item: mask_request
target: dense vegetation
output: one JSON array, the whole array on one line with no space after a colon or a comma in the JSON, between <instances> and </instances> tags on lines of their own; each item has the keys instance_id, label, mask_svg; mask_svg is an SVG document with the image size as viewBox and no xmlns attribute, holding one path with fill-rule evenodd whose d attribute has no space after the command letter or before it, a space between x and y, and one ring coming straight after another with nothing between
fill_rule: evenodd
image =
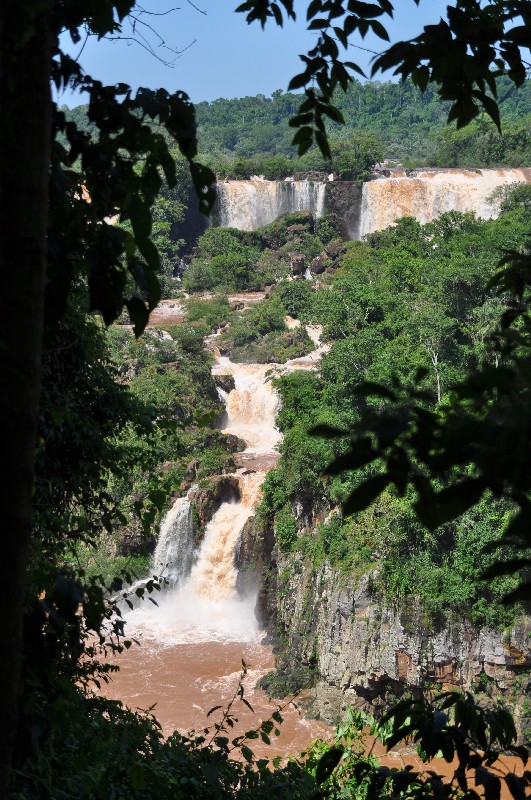
<instances>
[{"instance_id":1,"label":"dense vegetation","mask_svg":"<svg viewBox=\"0 0 531 800\"><path fill-rule=\"evenodd\" d=\"M483 117L462 131L446 125L449 104L441 101L430 86L422 93L410 82L352 82L346 93L338 93L335 101L345 120L345 127L330 122L332 160L327 161L313 151L298 159L292 142L293 132L288 123L300 101L300 95L275 91L270 99L260 95L238 99L221 99L197 104L198 135L201 157L220 178L248 178L252 175L262 175L272 180L297 172L332 169L346 179L364 179L375 164L384 159L401 163L408 167L422 166L459 167L525 166L531 164L530 120L531 116L531 84L529 80L518 90L506 79L499 79L500 108L503 122L503 137L499 135L493 122ZM66 111L81 127L86 125L85 106Z\"/></svg>"},{"instance_id":2,"label":"dense vegetation","mask_svg":"<svg viewBox=\"0 0 531 800\"><path fill-rule=\"evenodd\" d=\"M367 468L355 474L341 471L341 459L327 479L322 477L334 455L345 453L348 446L308 434L315 426L326 425L346 431L374 401L354 394L354 387L365 381L391 389L399 381L416 386L428 408L452 403L452 385L481 364L498 362L489 337L504 302L484 287L505 247L522 247L528 232L528 216L524 203L513 202L498 220L483 222L468 214L449 213L425 227L406 217L391 229L349 244L329 286L302 292L297 313L302 320L324 325L324 339L333 346L323 358L320 374L294 373L277 381L283 404L278 421L284 436L282 451L289 455L266 479L262 512L275 527L279 546L286 551L299 550L318 563L325 558L347 573L378 567L383 590L394 604L406 595L419 594L434 622L441 621L447 611L465 612L476 624L505 625L511 618L501 601L504 594L516 586L514 579L485 583L480 576L494 558L485 554L484 546L498 535L502 519L511 515L511 505L487 497L468 514L429 533L412 512L413 493L402 498L389 489L367 510L344 518L339 513L326 520L317 531L298 538L292 505L301 496L325 511L343 503L356 486L378 472ZM285 284L285 293L297 288L297 284Z\"/></svg>"},{"instance_id":3,"label":"dense vegetation","mask_svg":"<svg viewBox=\"0 0 531 800\"><path fill-rule=\"evenodd\" d=\"M105 329L92 322L74 348L66 346L70 329L65 319L50 350L56 360L53 375L63 375L64 386L45 383L46 460L39 472L54 480L42 482L40 506L50 508L49 485L71 500L56 519L43 520L43 532L50 541L50 575L59 563L63 576L80 575L91 588L85 614L110 614L102 602L108 589L118 590L132 576L145 574L152 542L152 526L172 489L182 493L194 480L209 489L209 476L233 471L232 442L212 426L221 410L210 372L211 360L202 338L220 326L226 328L219 342L235 360L283 362L295 354L287 345L286 315L323 326L323 339L331 345L319 373L295 372L276 380L283 404L277 421L284 435L280 465L267 476L259 519L274 528L277 545L283 553L299 553L316 567L325 560L351 577L378 567L378 591L392 604L419 595L427 616L436 627L452 615L469 617L475 625L507 626L515 616L501 605L502 595L516 584L512 578L485 583L480 576L494 558L483 549L496 535L500 519L511 514L510 506L488 499L459 520L430 533L416 520L409 495L401 499L389 490L367 511L348 516L339 509L349 491L371 473L323 475L333 456L345 452L345 446L308 434L318 424L348 428L368 401L354 398L352 387L364 379L393 387L394 379L415 380L429 407L451 402L451 384L476 365L496 358L488 337L505 301L485 290L485 281L506 244L517 248L526 237L529 190L519 187L505 196L501 218L483 223L470 214L451 213L424 227L410 218L361 242L341 243L329 272L314 280L290 279L287 263L264 300L246 309L226 292L249 288L238 261L226 260L213 296L199 293L181 301L186 320L149 331L138 341L126 324ZM82 646L65 605L77 582L54 587L53 603L69 626L70 676L83 681L85 689L33 688L35 706L26 712L20 732L35 730L20 753L15 796L49 797L60 783L66 797L75 797L81 779L89 797L125 790L132 796L166 796L183 789L198 797L267 797L273 786L291 798L312 797L318 785L336 797L358 791L358 781L378 783L378 763L362 756L361 715L340 729L334 748L317 743L304 759L274 770L251 754L253 737L267 738L281 717L232 742L227 721L196 739L176 735L165 742L155 721L90 694L88 677L104 680L110 668L76 660L75 648ZM197 258L209 261L238 249L259 265L262 252L281 257L287 246L308 241L312 258L330 245L309 218L298 214L251 233L210 229L199 240ZM86 432L95 416L91 452L73 449L78 421L75 401L59 416L52 392L64 394L75 373L80 395L87 362L97 352L102 371L92 376L93 406L83 404ZM301 534L292 507L303 498L311 499L317 524ZM82 502L86 519L74 537L71 532L58 552L59 529L74 520ZM399 715L381 723L377 734L386 742L405 721ZM53 443L60 440L62 453L68 438L74 436L69 464L60 464ZM55 723L36 731L38 719L53 714L63 720L59 742ZM311 343L301 327L296 354L311 350ZM97 457L100 467L87 483L87 461ZM417 715L442 713L438 706L419 706ZM98 729L98 754L89 745L92 727ZM115 533L100 533L105 514ZM92 645L85 648L88 658L102 656ZM226 757L238 751L244 759L239 763ZM119 635L117 648L130 644ZM52 626L49 641L59 636ZM107 436L97 438L105 423ZM89 504L79 490L94 498ZM123 403L129 419L124 425Z\"/></svg>"}]
</instances>

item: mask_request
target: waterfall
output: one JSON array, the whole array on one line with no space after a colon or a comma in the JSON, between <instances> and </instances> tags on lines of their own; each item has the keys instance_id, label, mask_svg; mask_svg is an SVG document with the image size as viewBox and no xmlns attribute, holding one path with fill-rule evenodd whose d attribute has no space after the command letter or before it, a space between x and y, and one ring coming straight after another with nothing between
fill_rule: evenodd
<instances>
[{"instance_id":1,"label":"waterfall","mask_svg":"<svg viewBox=\"0 0 531 800\"><path fill-rule=\"evenodd\" d=\"M155 575L166 577L172 584L178 584L188 577L192 567L194 551L192 508L191 501L186 497L176 499L172 507L162 521L158 540L153 559L152 570Z\"/></svg>"},{"instance_id":2,"label":"waterfall","mask_svg":"<svg viewBox=\"0 0 531 800\"><path fill-rule=\"evenodd\" d=\"M237 572L234 563L235 549L243 527L253 512L259 498L260 487L265 475L261 473L248 473L240 476L239 482L241 495L240 499L223 503L206 527L204 538L198 553L197 561L192 570L188 589L198 597L220 603L237 600L236 588Z\"/></svg>"},{"instance_id":3,"label":"waterfall","mask_svg":"<svg viewBox=\"0 0 531 800\"><path fill-rule=\"evenodd\" d=\"M243 364L234 364L225 357L220 357L213 374L232 374L236 386L228 395L224 395L227 417L227 422L223 432L236 435L247 443L246 453L265 454L273 452L281 437L275 426L275 420L278 409L279 399L271 384L267 379L267 374L271 369L271 365Z\"/></svg>"},{"instance_id":4,"label":"waterfall","mask_svg":"<svg viewBox=\"0 0 531 800\"><path fill-rule=\"evenodd\" d=\"M255 597L239 598L236 587L237 573L234 562L237 544L244 526L258 504L262 483L268 470L278 458L275 447L281 436L274 424L279 401L268 376L271 365L234 364L226 358L218 357L213 373L232 374L236 387L229 393L220 392L226 404L227 425L223 432L235 434L246 442L247 448L234 456L238 466L233 478L238 484L238 495L221 504L208 523L194 562L191 501L187 498L178 498L163 521L153 563L153 572L166 575L176 583L173 588L157 597L157 608L144 603L128 616L128 625L139 635L148 635L168 644L219 641L254 641L258 631L254 610Z\"/></svg>"},{"instance_id":5,"label":"waterfall","mask_svg":"<svg viewBox=\"0 0 531 800\"><path fill-rule=\"evenodd\" d=\"M404 216L412 216L423 224L431 221L448 211L474 212L479 218L488 219L498 216L500 204L491 197L496 188L522 182L531 182L531 168L511 169L424 169L408 173L403 170L391 170L386 177L379 177L364 184L361 190L357 183L341 181L321 181L297 180L269 181L261 179L220 181L217 185L217 217L219 226L251 230L271 223L283 214L307 211L317 219L327 213L336 213L342 223L344 237L361 238L365 235L388 227Z\"/></svg>"},{"instance_id":6,"label":"waterfall","mask_svg":"<svg viewBox=\"0 0 531 800\"><path fill-rule=\"evenodd\" d=\"M323 215L326 182L318 181L300 180L271 181L258 179L257 180L221 181L217 183L217 199L219 226L224 227L233 227L242 230L253 230L268 224L285 214L299 212L310 212L316 219Z\"/></svg>"},{"instance_id":7,"label":"waterfall","mask_svg":"<svg viewBox=\"0 0 531 800\"><path fill-rule=\"evenodd\" d=\"M474 212L479 218L488 219L498 216L500 204L491 198L496 188L522 182L531 181L531 170L521 169L457 170L420 170L409 174L396 170L392 172L390 177L376 179L363 185L360 229L359 237L388 227L404 216L412 216L422 224L432 221L447 211Z\"/></svg>"}]
</instances>

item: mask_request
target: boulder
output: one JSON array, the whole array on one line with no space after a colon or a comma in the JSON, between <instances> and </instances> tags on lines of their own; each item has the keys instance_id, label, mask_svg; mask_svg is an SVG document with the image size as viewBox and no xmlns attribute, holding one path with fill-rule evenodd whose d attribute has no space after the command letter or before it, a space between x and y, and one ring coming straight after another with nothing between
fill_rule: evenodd
<instances>
[{"instance_id":1,"label":"boulder","mask_svg":"<svg viewBox=\"0 0 531 800\"><path fill-rule=\"evenodd\" d=\"M228 394L235 389L235 383L233 375L227 374L221 374L219 375L214 375L214 381L216 386Z\"/></svg>"}]
</instances>

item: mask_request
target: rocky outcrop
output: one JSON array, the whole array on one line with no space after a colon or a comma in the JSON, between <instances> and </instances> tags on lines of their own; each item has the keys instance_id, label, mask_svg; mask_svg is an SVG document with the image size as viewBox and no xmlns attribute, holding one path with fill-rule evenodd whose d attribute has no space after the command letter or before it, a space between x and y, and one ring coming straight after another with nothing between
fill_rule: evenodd
<instances>
[{"instance_id":1,"label":"rocky outcrop","mask_svg":"<svg viewBox=\"0 0 531 800\"><path fill-rule=\"evenodd\" d=\"M297 252L291 252L287 255L289 255L291 271L293 276L299 276L303 274L305 269L305 258L304 254Z\"/></svg>"},{"instance_id":2,"label":"rocky outcrop","mask_svg":"<svg viewBox=\"0 0 531 800\"><path fill-rule=\"evenodd\" d=\"M361 225L362 195L362 184L346 181L332 181L326 185L324 214L334 214L338 218L342 238L346 240L358 239Z\"/></svg>"},{"instance_id":3,"label":"rocky outcrop","mask_svg":"<svg viewBox=\"0 0 531 800\"><path fill-rule=\"evenodd\" d=\"M235 564L238 571L237 580L237 593L242 597L255 593L265 573L267 562L267 554L271 553L274 543L274 536L271 527L264 524L260 517L253 516L245 523L236 549ZM262 624L268 622L260 614Z\"/></svg>"},{"instance_id":4,"label":"rocky outcrop","mask_svg":"<svg viewBox=\"0 0 531 800\"><path fill-rule=\"evenodd\" d=\"M190 489L188 496L192 503L194 511L199 523L196 527L196 545L202 537L206 526L223 502L240 499L240 488L238 478L232 474L212 476L206 486L197 486Z\"/></svg>"},{"instance_id":5,"label":"rocky outcrop","mask_svg":"<svg viewBox=\"0 0 531 800\"><path fill-rule=\"evenodd\" d=\"M218 387L227 394L235 388L235 383L234 376L227 374L217 374L213 376L216 387Z\"/></svg>"},{"instance_id":6,"label":"rocky outcrop","mask_svg":"<svg viewBox=\"0 0 531 800\"><path fill-rule=\"evenodd\" d=\"M345 574L333 569L326 562L317 567L305 562L299 554L281 554L268 542L271 551L268 566L263 571L256 611L262 623L266 625L277 652L277 676L269 676L261 683L272 691L311 688L311 711L330 723L336 723L349 705L369 706L374 713L403 695L404 691L416 692L431 684L438 690L461 689L484 693L487 702L502 700L516 711L516 722L521 733L531 726L531 717L526 700L531 689L531 619L523 620L507 631L473 627L465 618L448 615L437 628L414 598L408 598L396 607L390 607L377 591L377 569L359 575ZM267 534L262 529L259 540L245 543L245 553L251 553L257 567L262 560L255 550L259 541L266 543ZM252 539L250 528L246 534Z\"/></svg>"}]
</instances>

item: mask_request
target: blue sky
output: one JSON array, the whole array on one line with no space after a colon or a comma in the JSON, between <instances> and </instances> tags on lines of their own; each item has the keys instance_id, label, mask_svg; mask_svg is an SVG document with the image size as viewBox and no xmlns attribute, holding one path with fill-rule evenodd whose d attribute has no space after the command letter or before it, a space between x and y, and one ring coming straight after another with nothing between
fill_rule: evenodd
<instances>
[{"instance_id":1,"label":"blue sky","mask_svg":"<svg viewBox=\"0 0 531 800\"><path fill-rule=\"evenodd\" d=\"M260 94L268 96L276 89L286 90L290 78L302 69L297 55L311 47L314 35L306 31L304 23L306 3L300 0L296 5L299 19L296 24L288 21L282 31L271 23L263 32L258 23L248 26L242 14L235 14L233 10L238 4L235 0L192 0L180 0L180 8L173 10L174 4L165 0L144 0L143 8L162 16L141 16L137 29L164 60L173 60L175 56L172 50L183 51L172 66L165 66L138 43L127 39L114 42L88 39L79 58L86 72L105 83L125 82L136 88L141 85L152 88L164 87L171 91L180 89L189 94L193 102ZM418 9L413 0L398 0L399 10L387 25L393 41L414 36L427 24L438 21L448 4L440 0L421 0ZM347 57L366 69L372 54L352 46ZM377 51L385 44L374 37L357 42L361 47ZM83 96L62 95L58 101L72 106L85 101ZM63 45L74 57L80 53L81 45L73 46L65 35ZM126 23L123 37L132 37L132 32ZM149 30L143 22L151 24L155 32Z\"/></svg>"}]
</instances>

